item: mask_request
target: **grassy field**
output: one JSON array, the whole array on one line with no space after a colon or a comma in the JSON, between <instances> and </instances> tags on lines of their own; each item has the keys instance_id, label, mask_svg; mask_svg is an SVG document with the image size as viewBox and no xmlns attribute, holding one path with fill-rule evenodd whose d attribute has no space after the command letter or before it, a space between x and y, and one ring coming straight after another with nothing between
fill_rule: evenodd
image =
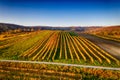
<instances>
[{"instance_id":1,"label":"grassy field","mask_svg":"<svg viewBox=\"0 0 120 80\"><path fill-rule=\"evenodd\" d=\"M116 58L96 45L92 42L83 37L79 36L77 33L68 31L56 31L44 30L42 31L32 32L28 34L19 34L10 38L10 39L1 40L0 42L0 46L2 46L0 49L0 59L4 59L21 60L25 60L42 61L59 62L77 64L94 65L104 66L119 67L120 65L120 61ZM8 46L3 46L6 45Z\"/></svg>"}]
</instances>

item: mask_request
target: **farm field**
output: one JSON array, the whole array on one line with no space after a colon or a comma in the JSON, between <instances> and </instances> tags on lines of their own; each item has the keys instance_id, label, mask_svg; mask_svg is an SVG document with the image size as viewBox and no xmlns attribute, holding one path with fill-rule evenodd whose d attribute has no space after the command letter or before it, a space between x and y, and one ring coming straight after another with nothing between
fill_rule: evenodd
<instances>
[{"instance_id":1,"label":"farm field","mask_svg":"<svg viewBox=\"0 0 120 80\"><path fill-rule=\"evenodd\" d=\"M85 68L70 66L66 66L51 64L40 64L24 62L6 62L2 61L4 62L0 62L0 79L11 80L15 79L16 80L16 79L21 80L32 80L30 79L35 80L44 80L42 79L47 80L54 80L52 79L57 80L61 79L64 80L68 79L71 80L89 80L87 79L92 80L119 80L120 78L120 71L114 70L107 70L101 69L89 68Z\"/></svg>"},{"instance_id":2,"label":"farm field","mask_svg":"<svg viewBox=\"0 0 120 80\"><path fill-rule=\"evenodd\" d=\"M39 61L56 62L69 63L76 64L93 65L105 66L118 67L120 66L120 62L119 59L118 59L107 52L105 51L101 48L92 42L87 39L83 37L78 35L77 33L69 31L60 31L44 30L40 30L42 31L32 32L28 35L23 36L16 38L13 37L13 38L6 40L2 40L0 45L5 47L0 48L0 58L3 59L14 60ZM7 44L11 44L12 45L5 46L3 46ZM6 44L2 44L5 43L6 41Z\"/></svg>"}]
</instances>

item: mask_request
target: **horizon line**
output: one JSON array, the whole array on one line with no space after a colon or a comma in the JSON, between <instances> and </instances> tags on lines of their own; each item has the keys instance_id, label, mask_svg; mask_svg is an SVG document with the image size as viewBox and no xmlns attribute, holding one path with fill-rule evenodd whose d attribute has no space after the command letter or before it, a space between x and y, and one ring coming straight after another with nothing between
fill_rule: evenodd
<instances>
[{"instance_id":1,"label":"horizon line","mask_svg":"<svg viewBox=\"0 0 120 80\"><path fill-rule=\"evenodd\" d=\"M3 22L0 22L0 24L10 24L22 26L27 27L36 27L40 26L53 27L103 27L116 26L120 26L120 24L117 24L113 25L115 24L111 25L77 25L65 26L58 26L46 25L27 25L16 23Z\"/></svg>"}]
</instances>

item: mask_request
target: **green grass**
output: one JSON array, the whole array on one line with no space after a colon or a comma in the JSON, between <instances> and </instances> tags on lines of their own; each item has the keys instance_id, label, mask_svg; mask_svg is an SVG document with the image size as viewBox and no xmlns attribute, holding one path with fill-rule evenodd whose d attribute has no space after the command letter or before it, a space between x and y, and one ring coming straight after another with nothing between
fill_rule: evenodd
<instances>
[{"instance_id":1,"label":"green grass","mask_svg":"<svg viewBox=\"0 0 120 80\"><path fill-rule=\"evenodd\" d=\"M72 36L78 36L78 34L74 32L70 32L68 33Z\"/></svg>"},{"instance_id":2,"label":"green grass","mask_svg":"<svg viewBox=\"0 0 120 80\"><path fill-rule=\"evenodd\" d=\"M71 59L66 60L64 59L59 60L58 58L58 60L54 60L54 62L62 63L73 64L86 65L97 66L110 67L120 67L120 65L118 65L114 62L111 62L111 64L109 64L105 61L103 59L103 63L99 63L96 59L94 62L95 63L88 62L90 61L85 61L82 59L80 59L80 62L75 59L73 62ZM50 62L52 62L51 60Z\"/></svg>"}]
</instances>

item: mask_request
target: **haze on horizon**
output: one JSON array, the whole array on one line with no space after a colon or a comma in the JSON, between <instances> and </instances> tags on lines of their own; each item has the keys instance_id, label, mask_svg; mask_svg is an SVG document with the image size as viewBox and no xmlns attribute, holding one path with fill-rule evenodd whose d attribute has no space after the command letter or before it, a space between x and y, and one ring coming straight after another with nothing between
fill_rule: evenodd
<instances>
[{"instance_id":1,"label":"haze on horizon","mask_svg":"<svg viewBox=\"0 0 120 80\"><path fill-rule=\"evenodd\" d=\"M120 0L0 0L0 23L10 23L22 25L29 26L35 26L39 25L48 26L105 26L116 25L120 25Z\"/></svg>"}]
</instances>

